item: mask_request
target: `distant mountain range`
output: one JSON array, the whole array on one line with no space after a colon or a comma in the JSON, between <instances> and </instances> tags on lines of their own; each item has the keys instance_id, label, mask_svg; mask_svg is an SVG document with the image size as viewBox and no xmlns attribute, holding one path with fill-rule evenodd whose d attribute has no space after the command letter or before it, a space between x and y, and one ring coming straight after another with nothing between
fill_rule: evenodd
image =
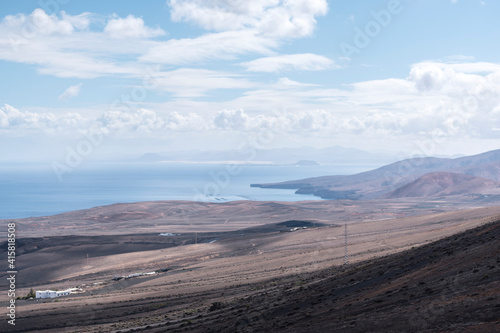
<instances>
[{"instance_id":1,"label":"distant mountain range","mask_svg":"<svg viewBox=\"0 0 500 333\"><path fill-rule=\"evenodd\" d=\"M337 146L319 149L309 147L266 149L254 148L250 146L245 146L241 150L183 151L159 153L151 153L145 154L134 160L134 162L151 163L166 161L212 162L219 161L235 161L244 162L249 164L266 162L270 164L287 164L306 165L325 164L361 164L382 165L397 160L394 155L388 154L372 153L352 148L348 148ZM308 164L309 161L313 162Z\"/></svg>"},{"instance_id":2,"label":"distant mountain range","mask_svg":"<svg viewBox=\"0 0 500 333\"><path fill-rule=\"evenodd\" d=\"M399 161L374 170L352 175L340 175L326 176L268 184L252 184L251 187L290 189L297 189L297 194L310 194L327 199L364 199L414 197L441 196L482 193L493 189L500 188L500 149L472 156L467 156L453 159L447 158L421 157Z\"/></svg>"}]
</instances>

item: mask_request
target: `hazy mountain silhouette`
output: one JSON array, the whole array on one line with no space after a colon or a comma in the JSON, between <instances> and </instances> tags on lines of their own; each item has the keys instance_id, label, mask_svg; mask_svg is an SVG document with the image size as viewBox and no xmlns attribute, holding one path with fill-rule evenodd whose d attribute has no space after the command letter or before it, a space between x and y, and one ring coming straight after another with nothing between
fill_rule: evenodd
<instances>
[{"instance_id":1,"label":"hazy mountain silhouette","mask_svg":"<svg viewBox=\"0 0 500 333\"><path fill-rule=\"evenodd\" d=\"M383 197L399 188L412 182L425 174L439 172L455 173L477 177L487 178L491 180L500 181L500 150L495 150L472 156L467 156L454 159L447 158L421 157L403 160L369 171L352 175L340 175L326 176L268 184L252 184L253 187L290 189L297 189L298 194L312 194L327 199L371 199ZM454 187L459 187L459 178ZM470 181L475 184L481 181ZM463 177L461 181L467 181Z\"/></svg>"}]
</instances>

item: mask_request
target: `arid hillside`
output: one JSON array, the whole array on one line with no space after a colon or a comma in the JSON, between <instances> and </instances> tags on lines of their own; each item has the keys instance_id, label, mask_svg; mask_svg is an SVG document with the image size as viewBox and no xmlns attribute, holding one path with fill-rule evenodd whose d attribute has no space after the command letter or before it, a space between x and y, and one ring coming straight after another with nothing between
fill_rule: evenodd
<instances>
[{"instance_id":1,"label":"arid hillside","mask_svg":"<svg viewBox=\"0 0 500 333\"><path fill-rule=\"evenodd\" d=\"M340 267L333 267L316 273L299 275L274 281L274 287L269 284L256 294L232 303L220 304L216 310L184 323L190 332L228 332L232 330L243 332L439 332L500 332L500 220L488 225L464 232L433 243L382 258ZM169 325L169 332L182 331L182 325ZM162 329L151 329L150 332L160 332Z\"/></svg>"},{"instance_id":2,"label":"arid hillside","mask_svg":"<svg viewBox=\"0 0 500 333\"><path fill-rule=\"evenodd\" d=\"M387 198L424 197L433 197L457 195L473 193L483 193L488 190L493 189L500 188L500 182L489 179L454 173L440 172L436 172L427 174L383 196L383 198Z\"/></svg>"},{"instance_id":3,"label":"arid hillside","mask_svg":"<svg viewBox=\"0 0 500 333\"><path fill-rule=\"evenodd\" d=\"M268 184L251 184L255 187L270 188L297 189L297 193L304 194L310 194L327 199L340 199L363 200L383 197L401 187L414 181L418 178L426 174L438 172L449 172L485 178L495 181L500 181L500 150L495 150L476 155L452 159L428 157L418 157L399 161L377 169L353 175L338 175L326 176Z\"/></svg>"},{"instance_id":4,"label":"arid hillside","mask_svg":"<svg viewBox=\"0 0 500 333\"><path fill-rule=\"evenodd\" d=\"M31 287L38 290L82 287L82 293L49 300L18 300L16 304L20 317L15 329L20 332L208 332L329 332L333 330L343 332L420 332L449 331L494 332L498 327L500 206L383 220L361 220L348 222L348 264L344 265L345 228L338 224L296 220L256 225L252 227L230 231L189 233L165 236L149 234L87 236L62 236L19 239L19 254L18 294L25 295ZM115 279L139 272L156 272L152 275ZM0 299L3 307L7 299L5 293Z\"/></svg>"}]
</instances>

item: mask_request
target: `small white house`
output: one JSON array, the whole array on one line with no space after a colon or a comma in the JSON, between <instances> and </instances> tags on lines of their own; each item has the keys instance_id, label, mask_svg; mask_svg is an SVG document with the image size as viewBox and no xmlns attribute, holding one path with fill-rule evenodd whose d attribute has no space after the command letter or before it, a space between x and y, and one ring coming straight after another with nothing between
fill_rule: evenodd
<instances>
[{"instance_id":1,"label":"small white house","mask_svg":"<svg viewBox=\"0 0 500 333\"><path fill-rule=\"evenodd\" d=\"M58 291L47 290L43 291L36 291L36 298L43 298L41 299L48 298L54 298L63 296L70 295L72 291L72 289L66 289L68 290Z\"/></svg>"}]
</instances>

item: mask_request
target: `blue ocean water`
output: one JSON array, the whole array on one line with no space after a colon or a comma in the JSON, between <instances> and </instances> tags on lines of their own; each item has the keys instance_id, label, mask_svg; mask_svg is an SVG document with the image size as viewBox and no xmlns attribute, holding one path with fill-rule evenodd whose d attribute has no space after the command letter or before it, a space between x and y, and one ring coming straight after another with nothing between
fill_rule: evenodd
<instances>
[{"instance_id":1,"label":"blue ocean water","mask_svg":"<svg viewBox=\"0 0 500 333\"><path fill-rule=\"evenodd\" d=\"M308 195L296 195L295 190L265 189L249 187L253 183L266 183L337 174L352 174L372 169L377 166L369 165L302 166L264 166L248 165L236 167L223 164L161 163L104 163L81 166L70 173L64 174L61 182L49 165L4 165L0 167L0 219L20 218L52 215L69 211L116 203L159 200L180 200L222 202L235 200L284 201L319 200L319 198Z\"/></svg>"}]
</instances>

